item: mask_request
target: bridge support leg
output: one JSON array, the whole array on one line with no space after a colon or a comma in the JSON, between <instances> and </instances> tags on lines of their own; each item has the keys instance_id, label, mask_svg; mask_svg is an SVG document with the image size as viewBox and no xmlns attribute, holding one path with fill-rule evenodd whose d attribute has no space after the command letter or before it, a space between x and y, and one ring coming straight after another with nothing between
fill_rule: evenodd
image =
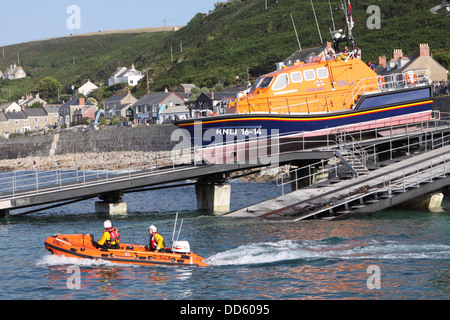
<instances>
[{"instance_id":1,"label":"bridge support leg","mask_svg":"<svg viewBox=\"0 0 450 320\"><path fill-rule=\"evenodd\" d=\"M98 197L101 201L95 202L95 209L97 213L106 213L112 215L121 215L127 213L127 204L123 200L123 192L111 192L113 193L103 194Z\"/></svg>"},{"instance_id":2,"label":"bridge support leg","mask_svg":"<svg viewBox=\"0 0 450 320\"><path fill-rule=\"evenodd\" d=\"M217 213L230 211L231 191L231 186L228 184L220 184L199 182L196 185L197 206L199 210L205 210L212 211Z\"/></svg>"},{"instance_id":3,"label":"bridge support leg","mask_svg":"<svg viewBox=\"0 0 450 320\"><path fill-rule=\"evenodd\" d=\"M9 216L9 214L10 210L8 209L1 209L0 212L0 218L8 218Z\"/></svg>"}]
</instances>

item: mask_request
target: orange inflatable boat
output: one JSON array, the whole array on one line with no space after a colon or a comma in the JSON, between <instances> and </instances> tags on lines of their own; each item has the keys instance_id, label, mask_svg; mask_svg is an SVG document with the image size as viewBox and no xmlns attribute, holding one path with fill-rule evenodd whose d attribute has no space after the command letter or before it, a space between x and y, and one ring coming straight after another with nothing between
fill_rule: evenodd
<instances>
[{"instance_id":1,"label":"orange inflatable boat","mask_svg":"<svg viewBox=\"0 0 450 320\"><path fill-rule=\"evenodd\" d=\"M78 234L74 235L56 235L48 237L45 241L45 248L53 254L83 259L89 259L109 261L115 263L145 265L180 265L209 266L205 263L203 258L190 251L190 247L188 241L174 241L171 248L166 248L165 252L157 252L149 251L145 246L130 244L120 244L120 248L116 249L106 249L98 248L95 243L92 235L88 234Z\"/></svg>"}]
</instances>

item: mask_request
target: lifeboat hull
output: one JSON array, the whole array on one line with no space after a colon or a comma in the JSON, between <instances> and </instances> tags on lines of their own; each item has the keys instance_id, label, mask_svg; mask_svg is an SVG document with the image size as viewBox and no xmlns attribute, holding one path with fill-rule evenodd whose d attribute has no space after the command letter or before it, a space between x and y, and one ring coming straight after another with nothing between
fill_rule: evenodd
<instances>
[{"instance_id":1,"label":"lifeboat hull","mask_svg":"<svg viewBox=\"0 0 450 320\"><path fill-rule=\"evenodd\" d=\"M73 258L99 260L108 261L113 263L141 265L181 265L204 266L209 266L204 261L204 259L194 253L175 253L168 249L164 252L155 252L148 250L145 246L132 244L120 244L120 248L116 249L100 249L95 246L92 235L83 235L56 235L48 237L44 242L46 250L54 254Z\"/></svg>"}]
</instances>

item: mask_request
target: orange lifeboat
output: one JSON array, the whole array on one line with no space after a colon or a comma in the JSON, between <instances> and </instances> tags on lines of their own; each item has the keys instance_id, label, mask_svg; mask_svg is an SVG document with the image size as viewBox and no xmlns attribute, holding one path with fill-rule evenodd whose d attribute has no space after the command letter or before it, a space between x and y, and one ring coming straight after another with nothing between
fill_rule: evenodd
<instances>
[{"instance_id":1,"label":"orange lifeboat","mask_svg":"<svg viewBox=\"0 0 450 320\"><path fill-rule=\"evenodd\" d=\"M56 235L48 237L45 241L45 248L53 254L63 256L83 259L102 260L120 264L153 265L178 265L209 266L205 263L205 259L190 251L190 247L187 241L174 241L172 248L166 248L164 252L155 252L148 250L145 246L132 244L120 244L120 247L116 249L106 249L98 248L95 243L92 235L80 234L72 235Z\"/></svg>"}]
</instances>

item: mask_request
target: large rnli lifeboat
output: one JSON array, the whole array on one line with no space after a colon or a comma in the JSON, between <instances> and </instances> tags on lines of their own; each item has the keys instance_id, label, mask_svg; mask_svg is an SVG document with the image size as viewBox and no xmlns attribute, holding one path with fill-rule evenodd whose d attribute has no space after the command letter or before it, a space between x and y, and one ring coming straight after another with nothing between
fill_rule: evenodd
<instances>
[{"instance_id":1,"label":"large rnli lifeboat","mask_svg":"<svg viewBox=\"0 0 450 320\"><path fill-rule=\"evenodd\" d=\"M296 52L296 57L279 64L276 70L257 79L251 88L229 104L224 114L212 116L180 120L174 123L179 127L188 130L193 145L206 147L203 151L203 156L210 147L210 157L214 158L218 146L261 137L323 137L335 132L347 132L380 129L395 125L407 125L425 121L431 117L433 99L431 83L428 77L429 70L411 70L405 73L395 74L383 77L376 74L361 58L361 52L352 36L344 37L347 42L352 41L352 51L339 50L339 43L343 37L337 32L333 32L334 47L330 45ZM351 22L351 16L347 16L347 20Z\"/></svg>"},{"instance_id":2,"label":"large rnli lifeboat","mask_svg":"<svg viewBox=\"0 0 450 320\"><path fill-rule=\"evenodd\" d=\"M209 266L205 263L203 258L190 251L189 243L185 241L174 241L171 249L166 247L165 252L157 252L149 251L145 246L132 244L120 244L120 247L116 249L102 249L97 247L94 242L92 235L84 234L76 234L74 235L56 235L48 237L45 241L45 248L52 254L82 259L88 259L108 261L113 263L126 264L149 265L178 265Z\"/></svg>"}]
</instances>

